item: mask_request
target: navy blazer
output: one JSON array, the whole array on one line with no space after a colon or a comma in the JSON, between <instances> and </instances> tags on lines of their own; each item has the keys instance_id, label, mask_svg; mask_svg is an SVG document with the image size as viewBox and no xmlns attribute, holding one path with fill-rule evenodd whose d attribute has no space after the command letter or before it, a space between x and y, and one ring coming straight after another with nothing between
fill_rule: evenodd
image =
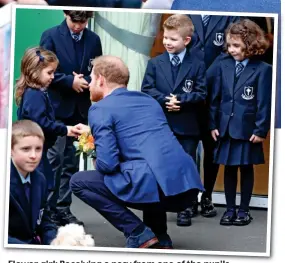
<instances>
[{"instance_id":1,"label":"navy blazer","mask_svg":"<svg viewBox=\"0 0 285 263\"><path fill-rule=\"evenodd\" d=\"M230 138L245 140L249 140L252 134L265 138L270 128L271 102L272 78L272 67L267 63L257 60L251 59L241 74L236 84L234 84L235 80L235 60L229 55L225 55L217 67L216 76L210 96L210 130L218 129L221 137L226 136L228 130Z\"/></svg>"},{"instance_id":2,"label":"navy blazer","mask_svg":"<svg viewBox=\"0 0 285 263\"><path fill-rule=\"evenodd\" d=\"M164 114L159 104L151 97L141 92L129 91L125 88L118 88L102 100L92 105L89 111L89 123L95 140L97 157L96 162L96 170L105 175L104 180L105 184L115 196L124 201L134 203L151 203L159 201L159 197L158 184L166 196L176 195L191 189L195 189L204 190L195 164L193 160L183 149L171 131L168 125Z\"/></svg>"},{"instance_id":3,"label":"navy blazer","mask_svg":"<svg viewBox=\"0 0 285 263\"><path fill-rule=\"evenodd\" d=\"M225 35L225 30L227 29L228 25L239 20L239 17L227 16L223 16L211 15L205 33L204 30L201 15L189 15L192 21L195 29L189 47L194 50L195 49L202 51L203 57L205 64L207 70L210 66L221 53L223 50L226 36Z\"/></svg>"},{"instance_id":4,"label":"navy blazer","mask_svg":"<svg viewBox=\"0 0 285 263\"><path fill-rule=\"evenodd\" d=\"M25 243L34 244L39 244L36 238L37 234L41 239L41 244L48 245L56 237L57 229L56 225L52 223L49 214L46 210L46 200L47 196L46 181L43 174L42 174L37 171L30 173L31 181L31 195L30 199L31 205L28 204L28 201L25 195L25 191L19 175L13 163L11 161L10 186L9 215L8 238L8 244L15 244Z\"/></svg>"},{"instance_id":5,"label":"navy blazer","mask_svg":"<svg viewBox=\"0 0 285 263\"><path fill-rule=\"evenodd\" d=\"M87 120L88 110L91 104L90 99L90 94L89 89L85 89L84 92L78 93L72 89L73 79L74 81L73 71L76 71L77 59L72 37L71 37L69 28L68 28L65 19L61 24L43 32L40 42L40 46L52 51L56 54L59 60L59 66L55 74L55 78L50 86L48 91L55 111L55 115L57 119L70 119L74 114L76 110L78 110L82 119L82 120L75 119L74 122L83 121L85 124ZM86 80L90 83L91 80L90 75L92 69L92 65L91 63L94 58L102 55L101 41L98 35L86 28L83 33L82 39L84 46L83 57L79 72L75 72L84 75Z\"/></svg>"},{"instance_id":6,"label":"navy blazer","mask_svg":"<svg viewBox=\"0 0 285 263\"><path fill-rule=\"evenodd\" d=\"M50 148L54 143L57 137L58 136L62 136L67 135L67 127L63 124L56 121L53 108L46 90L27 87L22 97L21 103L17 113L19 120L28 119L37 123L42 129L44 133L45 139L45 149Z\"/></svg>"},{"instance_id":7,"label":"navy blazer","mask_svg":"<svg viewBox=\"0 0 285 263\"><path fill-rule=\"evenodd\" d=\"M181 135L199 136L200 132L198 123L199 113L197 105L205 100L207 93L206 87L205 68L204 62L200 60L191 52L186 52L185 56L181 64L179 72L175 83L173 84L171 68L171 64L168 52L164 52L163 54L149 60L146 70L141 89L143 92L148 94L158 101L163 109L169 124L174 133ZM175 94L180 101L181 108L179 112L168 112L165 106L166 101L165 97L170 95L170 93Z\"/></svg>"}]
</instances>

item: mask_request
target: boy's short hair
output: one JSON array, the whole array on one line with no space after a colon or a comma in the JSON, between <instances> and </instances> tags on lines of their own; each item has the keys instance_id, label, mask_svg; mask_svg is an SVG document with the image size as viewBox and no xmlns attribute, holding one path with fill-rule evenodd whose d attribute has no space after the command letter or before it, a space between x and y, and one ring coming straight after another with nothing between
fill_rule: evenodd
<instances>
[{"instance_id":1,"label":"boy's short hair","mask_svg":"<svg viewBox=\"0 0 285 263\"><path fill-rule=\"evenodd\" d=\"M173 29L178 31L181 35L183 38L192 36L194 31L194 26L192 21L189 16L182 14L174 14L166 19L163 25L163 27L164 29L173 30Z\"/></svg>"},{"instance_id":2,"label":"boy's short hair","mask_svg":"<svg viewBox=\"0 0 285 263\"><path fill-rule=\"evenodd\" d=\"M72 22L76 22L85 23L88 19L93 17L93 11L83 11L67 10L62 11L67 15L70 16Z\"/></svg>"},{"instance_id":3,"label":"boy's short hair","mask_svg":"<svg viewBox=\"0 0 285 263\"><path fill-rule=\"evenodd\" d=\"M40 126L36 123L32 121L28 120L20 120L18 121L17 121L12 124L12 133L11 148L13 148L15 144L17 144L22 138L30 136L35 136L39 138L44 142L45 139L44 134Z\"/></svg>"},{"instance_id":4,"label":"boy's short hair","mask_svg":"<svg viewBox=\"0 0 285 263\"><path fill-rule=\"evenodd\" d=\"M127 86L129 81L129 72L128 68L122 60L118 57L107 55L103 55L105 56L100 56L94 59L92 63L93 65L93 72L96 76L101 75L105 78L107 82L111 83L115 83L119 85Z\"/></svg>"}]
</instances>

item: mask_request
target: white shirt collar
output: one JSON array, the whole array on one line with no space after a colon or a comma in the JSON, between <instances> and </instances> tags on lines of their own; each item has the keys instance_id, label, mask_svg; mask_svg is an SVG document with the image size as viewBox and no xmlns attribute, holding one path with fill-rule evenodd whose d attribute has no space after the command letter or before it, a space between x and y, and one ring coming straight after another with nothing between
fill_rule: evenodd
<instances>
[{"instance_id":1,"label":"white shirt collar","mask_svg":"<svg viewBox=\"0 0 285 263\"><path fill-rule=\"evenodd\" d=\"M235 66L237 66L237 64L242 63L242 64L245 68L249 61L248 57L247 59L245 59L242 61L235 61Z\"/></svg>"},{"instance_id":2,"label":"white shirt collar","mask_svg":"<svg viewBox=\"0 0 285 263\"><path fill-rule=\"evenodd\" d=\"M180 61L180 63L182 63L186 53L186 48L178 54L174 54L169 53L169 55L170 61L171 61L174 55L177 55L179 57Z\"/></svg>"},{"instance_id":3,"label":"white shirt collar","mask_svg":"<svg viewBox=\"0 0 285 263\"><path fill-rule=\"evenodd\" d=\"M79 36L79 41L80 41L83 35L83 31L85 30L83 30L78 34ZM72 30L69 30L72 38L73 34L74 34L76 33L72 32Z\"/></svg>"}]
</instances>

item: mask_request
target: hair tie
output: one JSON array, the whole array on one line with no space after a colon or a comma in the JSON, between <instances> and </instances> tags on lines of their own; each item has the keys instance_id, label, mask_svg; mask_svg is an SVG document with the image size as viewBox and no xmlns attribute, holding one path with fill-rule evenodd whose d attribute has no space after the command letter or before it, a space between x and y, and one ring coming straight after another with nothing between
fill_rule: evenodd
<instances>
[{"instance_id":1,"label":"hair tie","mask_svg":"<svg viewBox=\"0 0 285 263\"><path fill-rule=\"evenodd\" d=\"M38 50L37 49L36 54L39 58L39 61L42 62L44 61L44 58L41 54L40 50Z\"/></svg>"}]
</instances>

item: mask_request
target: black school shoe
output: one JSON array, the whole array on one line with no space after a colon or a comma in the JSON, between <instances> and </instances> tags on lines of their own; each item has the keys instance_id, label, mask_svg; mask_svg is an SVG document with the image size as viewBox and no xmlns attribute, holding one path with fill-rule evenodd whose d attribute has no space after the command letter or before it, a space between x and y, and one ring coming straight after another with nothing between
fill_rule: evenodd
<instances>
[{"instance_id":1,"label":"black school shoe","mask_svg":"<svg viewBox=\"0 0 285 263\"><path fill-rule=\"evenodd\" d=\"M202 216L206 217L210 218L208 217L213 217L217 215L217 212L212 202L209 198L203 198L202 196L201 200L201 204L200 202L201 208L201 212L200 212Z\"/></svg>"},{"instance_id":2,"label":"black school shoe","mask_svg":"<svg viewBox=\"0 0 285 263\"><path fill-rule=\"evenodd\" d=\"M224 225L226 226L233 225L234 220L235 222L236 216L236 210L232 208L233 209L227 209L224 213L220 221L220 225Z\"/></svg>"},{"instance_id":3,"label":"black school shoe","mask_svg":"<svg viewBox=\"0 0 285 263\"><path fill-rule=\"evenodd\" d=\"M59 212L58 214L58 218L60 222L61 225L64 226L68 224L72 224L71 223L80 225L84 226L84 223L76 218L71 212L69 209L62 212Z\"/></svg>"},{"instance_id":4,"label":"black school shoe","mask_svg":"<svg viewBox=\"0 0 285 263\"><path fill-rule=\"evenodd\" d=\"M181 212L177 213L177 226L191 226L192 222L191 224L191 214L189 209L187 209Z\"/></svg>"},{"instance_id":5,"label":"black school shoe","mask_svg":"<svg viewBox=\"0 0 285 263\"><path fill-rule=\"evenodd\" d=\"M246 211L242 209L239 209L238 213L237 214L237 218L234 220L233 225L240 226L244 226L249 224L253 219L251 216L249 211Z\"/></svg>"}]
</instances>

